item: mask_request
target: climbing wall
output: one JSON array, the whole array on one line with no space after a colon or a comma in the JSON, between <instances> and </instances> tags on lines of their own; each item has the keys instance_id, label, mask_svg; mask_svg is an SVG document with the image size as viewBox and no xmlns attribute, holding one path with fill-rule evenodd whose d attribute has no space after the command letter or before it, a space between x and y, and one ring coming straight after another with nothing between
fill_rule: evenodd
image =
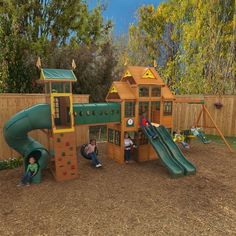
<instances>
[{"instance_id":1,"label":"climbing wall","mask_svg":"<svg viewBox=\"0 0 236 236\"><path fill-rule=\"evenodd\" d=\"M65 132L67 133L61 133L55 134L53 135L54 155L54 174L57 181L60 181L74 179L79 177L76 150L76 146L75 133L73 132L69 132L71 133Z\"/></svg>"}]
</instances>

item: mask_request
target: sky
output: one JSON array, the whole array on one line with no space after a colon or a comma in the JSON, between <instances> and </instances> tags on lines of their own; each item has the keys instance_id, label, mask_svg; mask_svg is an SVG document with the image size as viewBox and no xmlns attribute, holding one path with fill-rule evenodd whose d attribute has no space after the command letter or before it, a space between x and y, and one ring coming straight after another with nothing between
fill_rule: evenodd
<instances>
[{"instance_id":1,"label":"sky","mask_svg":"<svg viewBox=\"0 0 236 236\"><path fill-rule=\"evenodd\" d=\"M136 19L136 12L139 7L143 5L149 4L153 4L155 7L159 5L164 0L104 0L100 1L103 3L103 2L107 3L107 7L106 11L102 12L105 19L110 19L113 21L114 25L114 31L115 35L120 35L128 32L129 25L130 23L134 23ZM94 7L96 5L97 1L98 0L88 0L90 8Z\"/></svg>"}]
</instances>

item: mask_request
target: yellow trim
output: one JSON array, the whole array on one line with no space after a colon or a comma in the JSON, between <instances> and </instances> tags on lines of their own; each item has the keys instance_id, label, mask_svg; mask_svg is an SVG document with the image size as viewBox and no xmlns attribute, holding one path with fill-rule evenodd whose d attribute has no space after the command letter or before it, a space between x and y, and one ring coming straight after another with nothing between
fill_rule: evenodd
<instances>
[{"instance_id":1,"label":"yellow trim","mask_svg":"<svg viewBox=\"0 0 236 236\"><path fill-rule=\"evenodd\" d=\"M111 85L113 86L111 87L109 93L118 93L117 89L116 89L115 85Z\"/></svg>"},{"instance_id":2,"label":"yellow trim","mask_svg":"<svg viewBox=\"0 0 236 236\"><path fill-rule=\"evenodd\" d=\"M147 79L155 79L155 77L151 71L150 69L147 69L142 77L142 78Z\"/></svg>"},{"instance_id":3,"label":"yellow trim","mask_svg":"<svg viewBox=\"0 0 236 236\"><path fill-rule=\"evenodd\" d=\"M132 76L130 72L127 70L124 75L123 78L125 77L129 77Z\"/></svg>"},{"instance_id":4,"label":"yellow trim","mask_svg":"<svg viewBox=\"0 0 236 236\"><path fill-rule=\"evenodd\" d=\"M50 99L51 105L51 115L52 127L53 133L59 133L70 132L74 132L75 130L74 124L73 107L73 98L71 93L51 93ZM55 112L54 105L54 98L56 97L69 97L70 101L70 112L71 126L70 128L62 129L56 129L56 127L54 121L54 116Z\"/></svg>"},{"instance_id":5,"label":"yellow trim","mask_svg":"<svg viewBox=\"0 0 236 236\"><path fill-rule=\"evenodd\" d=\"M45 77L42 69L41 68L40 76L40 80L43 80L44 82L45 78Z\"/></svg>"}]
</instances>

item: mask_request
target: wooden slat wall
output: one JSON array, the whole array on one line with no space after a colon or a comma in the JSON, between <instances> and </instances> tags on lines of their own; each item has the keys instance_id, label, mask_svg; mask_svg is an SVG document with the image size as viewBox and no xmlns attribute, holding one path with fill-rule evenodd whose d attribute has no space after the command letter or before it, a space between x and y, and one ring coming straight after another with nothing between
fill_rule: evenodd
<instances>
[{"instance_id":1,"label":"wooden slat wall","mask_svg":"<svg viewBox=\"0 0 236 236\"><path fill-rule=\"evenodd\" d=\"M226 95L221 97L213 96L176 96L176 102L179 99L183 100L183 98L191 99L194 98L204 99L207 107L214 120L225 136L236 136L236 96L228 96ZM173 124L174 126L174 130L179 130L188 129L194 124L201 109L201 105L194 104L180 103L175 103L174 110L173 109L174 120ZM224 106L220 109L215 109L214 103L220 101ZM214 129L205 129L206 133L211 134L217 134L217 131ZM212 127L212 125L209 119L207 119L207 125ZM202 119L201 122L202 125Z\"/></svg>"},{"instance_id":2,"label":"wooden slat wall","mask_svg":"<svg viewBox=\"0 0 236 236\"><path fill-rule=\"evenodd\" d=\"M17 153L6 144L3 135L3 127L5 122L18 112L31 106L37 104L42 103L46 103L47 95L43 94L0 94L0 160L7 159L11 157L19 156L19 154ZM89 137L88 138L89 133L88 126L78 127L77 125L76 130L76 136L77 146L87 142ZM41 143L47 148L49 147L49 141L47 135L39 130L35 130L28 134ZM89 103L89 95L73 95L73 103Z\"/></svg>"}]
</instances>

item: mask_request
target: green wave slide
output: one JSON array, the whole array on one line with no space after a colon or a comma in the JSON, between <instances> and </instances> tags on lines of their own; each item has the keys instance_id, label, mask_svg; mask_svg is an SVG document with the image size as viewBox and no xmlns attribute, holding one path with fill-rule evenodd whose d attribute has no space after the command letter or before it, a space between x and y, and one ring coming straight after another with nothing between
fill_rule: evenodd
<instances>
[{"instance_id":1,"label":"green wave slide","mask_svg":"<svg viewBox=\"0 0 236 236\"><path fill-rule=\"evenodd\" d=\"M187 175L192 175L196 173L196 168L191 162L187 160L179 148L173 140L170 134L167 129L163 126L162 125L157 128L155 126L154 128L160 139L161 139L165 146L171 154L173 158L177 161L179 165L181 165L184 170L184 174Z\"/></svg>"},{"instance_id":2,"label":"green wave slide","mask_svg":"<svg viewBox=\"0 0 236 236\"><path fill-rule=\"evenodd\" d=\"M175 158L174 158L166 147L163 140L159 137L159 134L157 139L152 139L152 138L148 131L149 128L146 127L142 128L142 129L145 135L148 139L150 143L158 155L162 163L167 169L172 177L176 178L184 175L184 170L182 166L177 162Z\"/></svg>"},{"instance_id":3,"label":"green wave slide","mask_svg":"<svg viewBox=\"0 0 236 236\"><path fill-rule=\"evenodd\" d=\"M6 122L3 129L3 133L6 141L9 146L14 149L21 154L24 158L24 170L26 170L28 162L28 158L30 155L34 156L37 160L39 167L38 173L33 177L32 182L35 183L41 183L41 173L42 169L46 167L50 158L50 155L46 148L41 144L29 136L28 137L28 132L38 129L51 129L51 110L49 104L39 104L31 107L20 112L15 114L11 119Z\"/></svg>"}]
</instances>

